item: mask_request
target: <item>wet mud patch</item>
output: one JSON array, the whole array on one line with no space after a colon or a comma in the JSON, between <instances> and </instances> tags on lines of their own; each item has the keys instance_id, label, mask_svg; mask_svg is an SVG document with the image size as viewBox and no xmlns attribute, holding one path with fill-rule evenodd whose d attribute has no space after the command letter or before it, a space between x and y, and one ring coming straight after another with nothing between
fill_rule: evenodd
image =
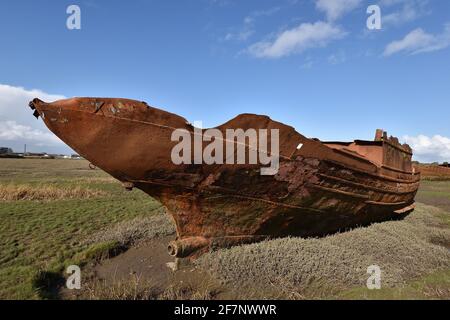
<instances>
[{"instance_id":1,"label":"wet mud patch","mask_svg":"<svg viewBox=\"0 0 450 320\"><path fill-rule=\"evenodd\" d=\"M112 258L101 261L94 265L86 266L82 273L86 276L83 280L82 289L78 291L63 289L59 295L67 299L105 299L138 300L161 299L213 299L221 292L220 284L212 279L206 272L202 271L186 260L181 261L167 254L167 245L169 241L173 240L174 236L166 236L145 241ZM178 266L174 271L173 266Z\"/></svg>"}]
</instances>

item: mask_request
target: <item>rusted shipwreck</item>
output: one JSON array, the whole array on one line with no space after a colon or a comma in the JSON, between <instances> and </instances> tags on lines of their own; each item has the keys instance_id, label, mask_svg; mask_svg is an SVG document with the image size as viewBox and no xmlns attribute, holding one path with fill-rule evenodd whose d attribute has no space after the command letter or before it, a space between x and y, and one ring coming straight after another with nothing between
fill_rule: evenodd
<instances>
[{"instance_id":1,"label":"rusted shipwreck","mask_svg":"<svg viewBox=\"0 0 450 320\"><path fill-rule=\"evenodd\" d=\"M275 175L260 175L262 165L258 164L175 164L171 159L171 153L177 142L171 139L174 130L183 129L193 134L196 129L182 117L151 107L145 103L126 99L98 98L73 98L49 103L36 99L29 103L36 117L41 117L49 129L79 154L123 183L126 188L138 188L160 201L166 207L176 226L177 238L168 245L170 255L178 257L194 257L211 248L254 242L269 238L287 236L317 236L385 220L402 218L414 209L414 198L419 185L420 175L411 165L412 150L407 144L401 145L396 138L389 137L381 130L377 130L374 141L327 142L306 138L291 127L261 115L243 114L215 128L222 132L228 129L279 129L279 169Z\"/></svg>"}]
</instances>

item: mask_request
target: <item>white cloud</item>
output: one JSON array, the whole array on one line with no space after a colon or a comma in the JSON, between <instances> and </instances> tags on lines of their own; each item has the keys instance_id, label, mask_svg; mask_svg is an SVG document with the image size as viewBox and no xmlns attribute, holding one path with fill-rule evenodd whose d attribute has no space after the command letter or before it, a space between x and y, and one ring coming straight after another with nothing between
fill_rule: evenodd
<instances>
[{"instance_id":1,"label":"white cloud","mask_svg":"<svg viewBox=\"0 0 450 320\"><path fill-rule=\"evenodd\" d=\"M384 56L389 56L397 53L404 52L410 54L416 54L436 51L444 49L450 46L450 24L446 24L443 33L436 35L430 34L426 32L420 28L414 30L405 36L403 39L391 42L386 47L384 51Z\"/></svg>"},{"instance_id":2,"label":"white cloud","mask_svg":"<svg viewBox=\"0 0 450 320\"><path fill-rule=\"evenodd\" d=\"M380 5L383 6L388 7L402 4L409 3L414 3L418 5L425 5L430 1L428 0L380 0Z\"/></svg>"},{"instance_id":3,"label":"white cloud","mask_svg":"<svg viewBox=\"0 0 450 320\"><path fill-rule=\"evenodd\" d=\"M391 6L403 3L409 1L414 1L412 0L381 0L380 3L380 5L385 6Z\"/></svg>"},{"instance_id":4,"label":"white cloud","mask_svg":"<svg viewBox=\"0 0 450 320\"><path fill-rule=\"evenodd\" d=\"M362 0L316 0L316 8L321 11L325 12L326 16L329 21L335 21L341 17L345 14L357 8L362 2Z\"/></svg>"},{"instance_id":5,"label":"white cloud","mask_svg":"<svg viewBox=\"0 0 450 320\"><path fill-rule=\"evenodd\" d=\"M53 134L47 131L47 132L24 125L17 124L17 121L0 121L0 141L11 141L18 140L34 142L39 146L58 145L62 143L60 139Z\"/></svg>"},{"instance_id":6,"label":"white cloud","mask_svg":"<svg viewBox=\"0 0 450 320\"><path fill-rule=\"evenodd\" d=\"M296 53L300 53L311 48L326 46L330 41L342 38L347 34L339 27L325 22L319 21L315 23L303 23L296 27L282 32L272 40L258 42L250 46L247 50L253 56L260 58L278 58Z\"/></svg>"},{"instance_id":7,"label":"white cloud","mask_svg":"<svg viewBox=\"0 0 450 320\"><path fill-rule=\"evenodd\" d=\"M379 3L383 8L392 6L401 5L397 10L387 14L383 14L382 19L383 26L388 25L399 25L416 20L422 16L426 15L429 11L426 6L427 6L428 2L427 0L383 0Z\"/></svg>"},{"instance_id":8,"label":"white cloud","mask_svg":"<svg viewBox=\"0 0 450 320\"><path fill-rule=\"evenodd\" d=\"M248 16L245 17L243 21L243 26L239 30L227 33L223 39L227 41L232 40L241 41L245 41L249 39L255 32L255 21L261 17L267 17L272 15L279 11L281 7L274 7L264 10L260 10L251 12Z\"/></svg>"},{"instance_id":9,"label":"white cloud","mask_svg":"<svg viewBox=\"0 0 450 320\"><path fill-rule=\"evenodd\" d=\"M400 11L393 12L389 14L383 16L382 21L384 25L388 24L396 25L401 24L412 21L418 18L419 14L414 7L406 3Z\"/></svg>"},{"instance_id":10,"label":"white cloud","mask_svg":"<svg viewBox=\"0 0 450 320\"><path fill-rule=\"evenodd\" d=\"M21 87L16 87L8 85L0 84L0 146L11 147L22 150L22 146L26 143L31 149L46 151L42 146L60 147L65 150L70 150L64 147L64 143L51 133L42 122L35 119L32 114L32 110L28 106L28 102L35 98L38 98L44 101L53 101L66 98L61 95L55 95L46 93L40 90L27 90Z\"/></svg>"},{"instance_id":11,"label":"white cloud","mask_svg":"<svg viewBox=\"0 0 450 320\"><path fill-rule=\"evenodd\" d=\"M423 135L419 135L415 137L411 136L404 136L402 140L410 145L413 150L414 158L422 162L450 162L450 138L445 137L440 135L436 135L432 137L430 137Z\"/></svg>"},{"instance_id":12,"label":"white cloud","mask_svg":"<svg viewBox=\"0 0 450 320\"><path fill-rule=\"evenodd\" d=\"M433 40L433 36L425 32L420 28L414 30L408 34L401 40L394 41L388 44L384 52L384 56L389 56L395 53L402 52L400 51L414 52L430 45Z\"/></svg>"}]
</instances>

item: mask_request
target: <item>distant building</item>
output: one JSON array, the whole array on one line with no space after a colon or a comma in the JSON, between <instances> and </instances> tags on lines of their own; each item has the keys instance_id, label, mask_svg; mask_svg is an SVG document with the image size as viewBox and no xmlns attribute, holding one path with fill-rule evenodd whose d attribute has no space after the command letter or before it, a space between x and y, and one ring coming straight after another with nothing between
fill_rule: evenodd
<instances>
[{"instance_id":1,"label":"distant building","mask_svg":"<svg viewBox=\"0 0 450 320\"><path fill-rule=\"evenodd\" d=\"M84 159L79 155L77 154L72 154L71 157L71 159L80 160Z\"/></svg>"},{"instance_id":2,"label":"distant building","mask_svg":"<svg viewBox=\"0 0 450 320\"><path fill-rule=\"evenodd\" d=\"M50 156L56 159L70 159L71 157L71 156L60 154L50 154Z\"/></svg>"},{"instance_id":3,"label":"distant building","mask_svg":"<svg viewBox=\"0 0 450 320\"><path fill-rule=\"evenodd\" d=\"M46 153L35 153L27 152L24 156L25 158L40 159L54 159L54 157Z\"/></svg>"},{"instance_id":4,"label":"distant building","mask_svg":"<svg viewBox=\"0 0 450 320\"><path fill-rule=\"evenodd\" d=\"M5 147L0 147L0 154L13 154L13 150L11 148Z\"/></svg>"}]
</instances>

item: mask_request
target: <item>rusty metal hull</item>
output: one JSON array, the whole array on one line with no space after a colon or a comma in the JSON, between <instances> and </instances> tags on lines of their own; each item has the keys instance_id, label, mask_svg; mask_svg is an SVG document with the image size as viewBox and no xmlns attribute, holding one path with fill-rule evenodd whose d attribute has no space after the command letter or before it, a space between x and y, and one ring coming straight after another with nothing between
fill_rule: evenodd
<instances>
[{"instance_id":1,"label":"rusty metal hull","mask_svg":"<svg viewBox=\"0 0 450 320\"><path fill-rule=\"evenodd\" d=\"M30 104L36 115L41 117L50 130L82 156L117 179L123 182L127 188L137 187L162 203L173 218L177 232L177 240L169 245L169 253L178 257L195 256L211 247L221 247L262 240L267 238L286 236L317 236L385 220L400 218L412 211L414 207L414 198L419 185L420 175L410 167L410 147L399 145L395 139L378 136L375 142L335 143L325 143L304 137L292 128L267 117L250 114L241 115L216 128L222 132L228 129L279 129L280 145L280 165L277 175L265 176L260 174L261 165L234 165L220 164L176 165L171 160L171 150L178 143L170 140L174 129L184 129L192 133L195 128L183 118L156 108L149 107L146 103L125 99L87 98L75 98L48 103L35 99Z\"/></svg>"}]
</instances>

